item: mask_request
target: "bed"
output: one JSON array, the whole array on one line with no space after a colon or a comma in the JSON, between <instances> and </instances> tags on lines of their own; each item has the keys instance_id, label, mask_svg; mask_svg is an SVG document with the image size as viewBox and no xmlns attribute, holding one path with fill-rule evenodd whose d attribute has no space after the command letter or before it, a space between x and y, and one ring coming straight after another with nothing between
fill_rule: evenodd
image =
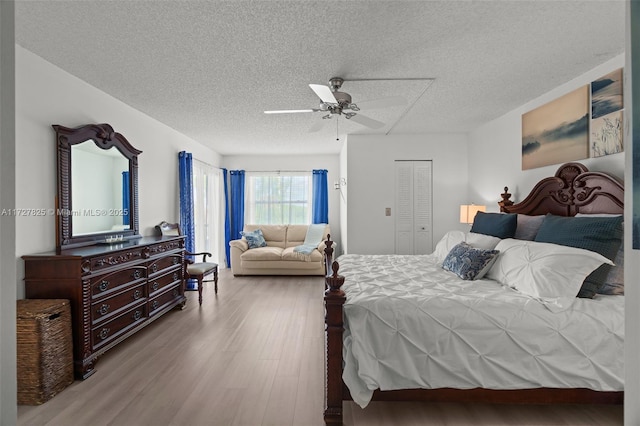
<instances>
[{"instance_id":1,"label":"bed","mask_svg":"<svg viewBox=\"0 0 640 426\"><path fill-rule=\"evenodd\" d=\"M562 164L554 176L540 180L521 203L513 203L506 187L499 204L502 214L488 213L476 218L470 233L453 231L446 234L431 255L344 255L332 262L332 241L326 241L327 274L325 295L326 355L325 424L342 424L342 401L351 399L364 408L372 400L410 400L504 403L623 403L624 296L618 291L599 293L605 285L590 286L598 274L609 279L615 270L620 275L622 260L622 223L624 188L618 179L602 172L591 172L581 163ZM600 232L607 237L596 250L583 245L582 230L586 233ZM483 233L497 221L509 220L508 233L502 221L495 235ZM470 253L478 256L472 263L459 261ZM469 280L469 270L477 277Z\"/></svg>"}]
</instances>

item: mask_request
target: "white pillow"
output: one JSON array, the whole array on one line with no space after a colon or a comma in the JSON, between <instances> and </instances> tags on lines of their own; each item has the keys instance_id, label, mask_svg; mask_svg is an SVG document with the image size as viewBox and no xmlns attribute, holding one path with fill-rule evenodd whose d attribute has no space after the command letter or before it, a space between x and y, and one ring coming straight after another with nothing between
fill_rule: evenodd
<instances>
[{"instance_id":1,"label":"white pillow","mask_svg":"<svg viewBox=\"0 0 640 426\"><path fill-rule=\"evenodd\" d=\"M475 248L483 249L488 250L493 250L496 246L501 240L500 238L494 236L476 233L468 232L465 238L465 242Z\"/></svg>"},{"instance_id":2,"label":"white pillow","mask_svg":"<svg viewBox=\"0 0 640 426\"><path fill-rule=\"evenodd\" d=\"M548 243L511 239L504 239L494 248L501 253L485 277L494 280L511 287L542 302L551 312L560 312L570 307L577 295L585 278L603 263L612 264L610 260L600 254L588 250Z\"/></svg>"},{"instance_id":3,"label":"white pillow","mask_svg":"<svg viewBox=\"0 0 640 426\"><path fill-rule=\"evenodd\" d=\"M446 233L442 238L437 244L433 253L436 258L438 263L442 263L453 247L460 243L465 241L465 233L461 231L454 230Z\"/></svg>"}]
</instances>

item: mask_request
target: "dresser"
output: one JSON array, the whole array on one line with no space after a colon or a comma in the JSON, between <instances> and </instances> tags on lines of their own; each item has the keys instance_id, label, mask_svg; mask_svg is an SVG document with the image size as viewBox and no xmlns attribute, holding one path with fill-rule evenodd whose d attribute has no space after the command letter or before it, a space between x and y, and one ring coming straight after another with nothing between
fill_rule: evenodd
<instances>
[{"instance_id":1,"label":"dresser","mask_svg":"<svg viewBox=\"0 0 640 426\"><path fill-rule=\"evenodd\" d=\"M104 353L174 308L183 308L186 301L184 294L184 236L164 237L158 236L141 238L117 244L98 244L54 252L23 256L25 272L25 297L32 299L70 299L72 322L74 369L77 378L85 379L93 373L98 358Z\"/></svg>"}]
</instances>

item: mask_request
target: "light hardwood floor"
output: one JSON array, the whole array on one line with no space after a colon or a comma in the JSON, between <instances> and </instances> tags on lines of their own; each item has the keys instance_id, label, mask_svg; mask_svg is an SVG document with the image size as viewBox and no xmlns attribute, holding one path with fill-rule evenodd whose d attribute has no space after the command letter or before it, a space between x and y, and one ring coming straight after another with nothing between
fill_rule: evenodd
<instances>
[{"instance_id":1,"label":"light hardwood floor","mask_svg":"<svg viewBox=\"0 0 640 426\"><path fill-rule=\"evenodd\" d=\"M228 269L220 272L219 293L216 298L212 285L205 287L203 306L198 307L197 292L188 292L188 303L184 310L171 312L102 357L93 376L84 381L78 381L41 406L18 406L19 425L62 425L67 426L134 425L277 425L322 425L324 369L323 279L319 277L233 277ZM623 425L622 406L516 406L483 404L399 403L373 402L364 410L350 402L345 404L345 425L359 425Z\"/></svg>"}]
</instances>

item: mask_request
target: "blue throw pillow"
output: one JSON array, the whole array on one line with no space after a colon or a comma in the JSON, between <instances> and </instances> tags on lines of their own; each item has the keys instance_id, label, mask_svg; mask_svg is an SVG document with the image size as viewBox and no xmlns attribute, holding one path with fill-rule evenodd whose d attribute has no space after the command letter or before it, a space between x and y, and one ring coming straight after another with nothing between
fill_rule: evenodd
<instances>
[{"instance_id":1,"label":"blue throw pillow","mask_svg":"<svg viewBox=\"0 0 640 426\"><path fill-rule=\"evenodd\" d=\"M515 234L517 226L517 214L510 214L492 213L478 212L475 217L471 230L471 232L494 236L502 239L509 238L513 238Z\"/></svg>"},{"instance_id":2,"label":"blue throw pillow","mask_svg":"<svg viewBox=\"0 0 640 426\"><path fill-rule=\"evenodd\" d=\"M590 250L598 253L613 261L616 256L623 239L623 216L609 217L564 217L547 214L536 236L535 241L552 243ZM582 285L577 297L592 298L603 285L612 266L604 264L588 275Z\"/></svg>"},{"instance_id":3,"label":"blue throw pillow","mask_svg":"<svg viewBox=\"0 0 640 426\"><path fill-rule=\"evenodd\" d=\"M261 229L257 229L253 231L241 231L241 235L244 236L247 241L248 245L250 249L254 248L263 247L267 246L267 245L262 232Z\"/></svg>"},{"instance_id":4,"label":"blue throw pillow","mask_svg":"<svg viewBox=\"0 0 640 426\"><path fill-rule=\"evenodd\" d=\"M497 250L487 250L474 248L466 243L462 242L453 247L443 262L442 268L446 270L454 273L460 278L464 280L475 280L483 277L495 261L499 251Z\"/></svg>"}]
</instances>

